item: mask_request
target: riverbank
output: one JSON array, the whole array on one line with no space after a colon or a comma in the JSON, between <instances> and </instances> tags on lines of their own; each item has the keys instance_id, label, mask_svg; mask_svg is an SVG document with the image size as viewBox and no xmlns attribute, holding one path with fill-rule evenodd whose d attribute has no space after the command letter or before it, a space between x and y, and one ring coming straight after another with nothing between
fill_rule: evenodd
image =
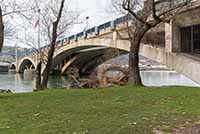
<instances>
[{"instance_id":1,"label":"riverbank","mask_svg":"<svg viewBox=\"0 0 200 134\"><path fill-rule=\"evenodd\" d=\"M98 134L109 134L113 133L132 134L148 134L152 133L153 129L170 132L173 128L181 126L186 123L187 124L197 122L200 120L200 88L182 87L165 87L157 88L153 87L149 88L143 87L118 87L114 88L102 89L70 90L51 90L32 93L18 94L0 94L0 134L27 134L25 133L33 134L81 134L85 133Z\"/></svg>"}]
</instances>

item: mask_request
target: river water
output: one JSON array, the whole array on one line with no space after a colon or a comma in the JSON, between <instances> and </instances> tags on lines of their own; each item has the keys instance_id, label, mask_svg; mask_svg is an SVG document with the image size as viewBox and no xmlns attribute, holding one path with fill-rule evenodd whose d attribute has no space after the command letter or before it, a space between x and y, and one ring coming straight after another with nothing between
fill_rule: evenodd
<instances>
[{"instance_id":1,"label":"river water","mask_svg":"<svg viewBox=\"0 0 200 134\"><path fill-rule=\"evenodd\" d=\"M180 74L179 74L174 71L142 71L141 74L142 80L145 86L172 86L174 85L179 86L189 86L200 87L200 85L194 82L188 78ZM34 78L31 78L25 77L22 75L18 74L0 73L0 89L9 89L13 92L18 92L16 93L23 92L32 92L35 85L33 84L35 83ZM49 83L49 88L58 88L67 87L69 86L69 82L66 76L50 76Z\"/></svg>"}]
</instances>

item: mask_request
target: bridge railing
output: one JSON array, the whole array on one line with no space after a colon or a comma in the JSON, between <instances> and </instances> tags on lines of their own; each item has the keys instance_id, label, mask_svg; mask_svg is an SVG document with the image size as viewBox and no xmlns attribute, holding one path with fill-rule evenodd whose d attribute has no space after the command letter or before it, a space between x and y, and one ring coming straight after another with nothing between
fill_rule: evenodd
<instances>
[{"instance_id":1,"label":"bridge railing","mask_svg":"<svg viewBox=\"0 0 200 134\"><path fill-rule=\"evenodd\" d=\"M128 22L127 16L122 16L124 17L117 18L116 20L107 22L98 26L90 28L90 29L83 31L74 35L72 35L61 40L59 40L57 41L57 45L64 45L66 43L68 44L73 41L78 41L80 39L85 39L90 37L99 35L102 32L109 29L110 30L114 30L118 27L123 23L124 24L127 20Z\"/></svg>"},{"instance_id":2,"label":"bridge railing","mask_svg":"<svg viewBox=\"0 0 200 134\"><path fill-rule=\"evenodd\" d=\"M123 16L116 19L112 21L107 22L98 26L93 27L84 31L78 33L74 35L72 35L57 41L56 44L57 48L59 46L67 45L65 44L70 44L72 42L77 41L81 39L85 39L100 35L101 34L105 32L106 31L110 30L114 30L121 27L125 26L126 22L130 19L130 15L125 15L127 16ZM45 50L49 48L50 46L51 45L48 45L41 47L41 49L45 49ZM37 52L36 51L32 51L34 52L30 54L30 55L34 54L35 56Z\"/></svg>"}]
</instances>

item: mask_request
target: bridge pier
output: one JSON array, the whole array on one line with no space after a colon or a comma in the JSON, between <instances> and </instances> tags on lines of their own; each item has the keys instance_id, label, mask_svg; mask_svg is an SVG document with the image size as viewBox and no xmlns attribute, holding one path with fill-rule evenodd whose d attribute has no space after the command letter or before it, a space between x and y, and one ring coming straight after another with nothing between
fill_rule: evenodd
<instances>
[{"instance_id":1,"label":"bridge pier","mask_svg":"<svg viewBox=\"0 0 200 134\"><path fill-rule=\"evenodd\" d=\"M9 69L8 72L12 74L16 74L17 73L16 69Z\"/></svg>"},{"instance_id":2,"label":"bridge pier","mask_svg":"<svg viewBox=\"0 0 200 134\"><path fill-rule=\"evenodd\" d=\"M35 69L26 69L25 71L24 69L24 74L23 75L25 80L31 80L35 77L36 71Z\"/></svg>"}]
</instances>

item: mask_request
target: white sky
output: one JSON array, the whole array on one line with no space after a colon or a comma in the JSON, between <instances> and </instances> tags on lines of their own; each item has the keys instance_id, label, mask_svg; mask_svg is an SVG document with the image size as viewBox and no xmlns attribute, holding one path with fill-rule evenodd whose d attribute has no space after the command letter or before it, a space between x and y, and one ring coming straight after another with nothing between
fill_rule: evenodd
<instances>
[{"instance_id":1,"label":"white sky","mask_svg":"<svg viewBox=\"0 0 200 134\"><path fill-rule=\"evenodd\" d=\"M116 14L111 13L111 10L109 10L111 7L112 0L76 0L78 7L81 11L84 11L81 14L81 18L83 18L83 21L86 16L89 16L89 26L91 27L96 26L98 25L114 19L116 18ZM73 31L73 33L80 31L87 25L85 24L81 24L81 26L76 27Z\"/></svg>"},{"instance_id":2,"label":"white sky","mask_svg":"<svg viewBox=\"0 0 200 134\"><path fill-rule=\"evenodd\" d=\"M88 19L89 25L89 27L91 27L99 25L104 23L108 21L116 19L116 18L120 16L111 12L112 2L112 0L68 0L68 2L72 2L73 6L78 7L76 8L80 9L81 13L80 12L81 17L80 17L82 22L84 22L79 25L75 25L71 31L69 35L65 35L67 36L77 33L83 30L86 26L86 21L85 17L89 16L89 21ZM6 45L12 45L12 47L15 43L11 41L11 42L6 41L5 44Z\"/></svg>"}]
</instances>

